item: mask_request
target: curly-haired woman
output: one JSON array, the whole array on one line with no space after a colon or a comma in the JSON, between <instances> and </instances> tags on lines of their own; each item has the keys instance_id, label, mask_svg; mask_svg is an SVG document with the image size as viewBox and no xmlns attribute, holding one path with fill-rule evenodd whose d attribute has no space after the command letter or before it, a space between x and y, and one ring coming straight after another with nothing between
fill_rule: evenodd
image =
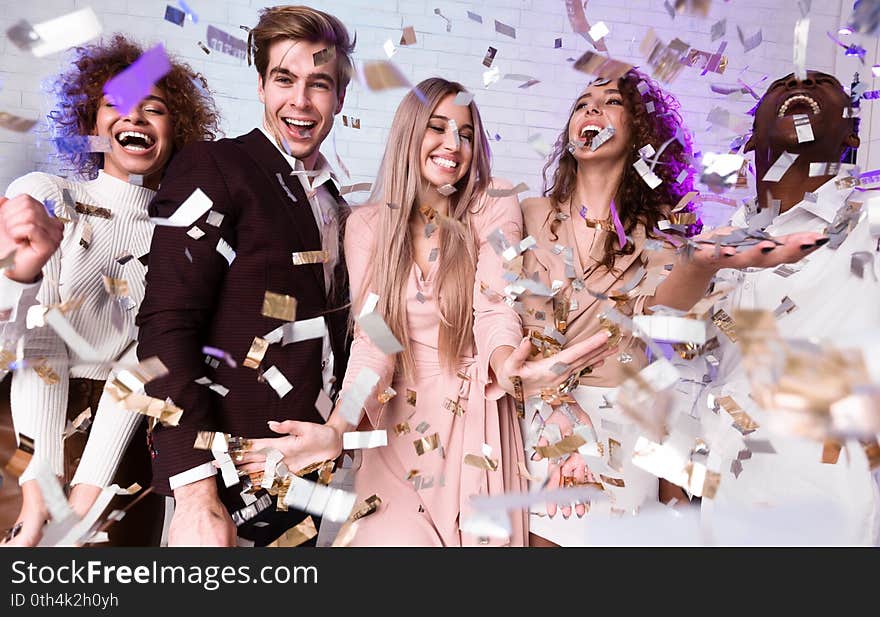
<instances>
[{"instance_id":1,"label":"curly-haired woman","mask_svg":"<svg viewBox=\"0 0 880 617\"><path fill-rule=\"evenodd\" d=\"M679 259L665 235L657 232L658 223L667 219L682 234L699 233L702 224L689 207L675 208L693 187L688 171L692 154L689 135L683 128L677 101L643 73L633 69L616 80L596 79L578 96L545 170L545 196L522 202L525 233L534 237L538 244L524 255L524 270L555 291L552 297L526 296L523 324L539 353L546 357L590 337L604 327L614 329L612 309L627 317L650 312L653 305L688 310L704 295L715 272L722 267L765 266L775 245L769 240L737 253L733 247L697 248L688 259ZM561 392L548 392L528 400L526 417L522 422L529 471L534 480L566 487L596 481L610 499L592 504L591 512L633 513L643 504L685 496L681 491L632 465L631 456L638 427L602 400L628 376L645 367L648 359L643 342L624 332L619 344L620 352ZM541 505L530 514L530 542L533 546L589 544L589 526L580 520L589 506L575 503L576 518L571 518L572 504L564 504L558 517L556 504ZM571 434L581 425L588 437L584 457L578 452L549 461L533 449Z\"/></svg>"},{"instance_id":2,"label":"curly-haired woman","mask_svg":"<svg viewBox=\"0 0 880 617\"><path fill-rule=\"evenodd\" d=\"M29 329L24 341L25 366L14 373L10 402L17 432L35 439L34 463L21 475L23 506L10 544L33 545L40 540L47 513L36 479L36 461L42 460L73 489L69 500L80 516L91 507L103 487L115 482L124 488L136 482L145 487L149 482L149 454L145 441L143 416L117 408L103 387L115 361L133 359L134 319L143 296L145 268L140 259L149 251L153 225L146 210L174 153L190 142L213 139L218 131L218 115L213 103L189 66L172 60L171 69L129 113L122 115L103 95L104 84L138 59L144 49L118 34L105 43L77 48L71 68L57 79L58 108L50 115L60 144L82 142L85 135L105 138L103 149L59 147L59 153L82 180L35 172L15 180L6 191L8 197L23 195L54 208L57 216L67 219L60 248L44 267L42 281L33 287L38 304L48 307L67 303L64 317L97 357L82 358L83 349L68 346L52 326ZM161 502L149 495L109 529L110 544L124 545L158 544L156 521L162 521ZM63 439L66 423L90 407L95 417L89 432L75 432ZM52 370L35 372L41 366Z\"/></svg>"}]
</instances>

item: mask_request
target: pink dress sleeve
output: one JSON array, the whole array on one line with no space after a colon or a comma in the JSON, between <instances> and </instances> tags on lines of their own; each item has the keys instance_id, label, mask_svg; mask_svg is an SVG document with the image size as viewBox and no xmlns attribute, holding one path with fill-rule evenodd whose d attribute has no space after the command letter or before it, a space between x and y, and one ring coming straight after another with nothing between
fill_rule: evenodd
<instances>
[{"instance_id":1,"label":"pink dress sleeve","mask_svg":"<svg viewBox=\"0 0 880 617\"><path fill-rule=\"evenodd\" d=\"M510 244L515 245L522 239L522 214L516 195L506 197L486 198L473 220L478 242L478 247L474 293L474 336L480 381L486 386L486 398L496 401L506 393L491 380L489 360L492 354L498 347L505 346L517 347L522 340L522 326L519 314L503 300L494 300L483 291L483 287L500 294L509 283L504 278L503 260L495 251L488 240L489 235L499 228ZM506 188L510 186L508 182L495 180L492 188Z\"/></svg>"},{"instance_id":2,"label":"pink dress sleeve","mask_svg":"<svg viewBox=\"0 0 880 617\"><path fill-rule=\"evenodd\" d=\"M377 220L373 210L374 206L362 206L354 209L347 221L344 238L344 252L349 276L352 305L351 311L353 316L357 316L360 311L361 290L369 274L368 269L374 255L375 245L373 226ZM394 374L395 362L393 357L385 355L358 326L355 325L349 359L341 390L342 397L363 368L368 368L375 372L380 378L377 388L380 392L391 384ZM383 407L375 395L370 395L364 405L367 419L372 427L376 427Z\"/></svg>"}]
</instances>

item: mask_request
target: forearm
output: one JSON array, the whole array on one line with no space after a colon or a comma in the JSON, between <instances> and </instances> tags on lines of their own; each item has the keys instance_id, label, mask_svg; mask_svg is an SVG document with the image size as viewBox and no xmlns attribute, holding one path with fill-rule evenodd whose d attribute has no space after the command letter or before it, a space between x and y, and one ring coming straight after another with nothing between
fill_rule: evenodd
<instances>
[{"instance_id":1,"label":"forearm","mask_svg":"<svg viewBox=\"0 0 880 617\"><path fill-rule=\"evenodd\" d=\"M500 380L509 378L510 376L504 375L503 367L509 357L514 352L514 347L503 345L498 347L490 354L489 365L492 374L491 376L496 382L500 382Z\"/></svg>"},{"instance_id":2,"label":"forearm","mask_svg":"<svg viewBox=\"0 0 880 617\"><path fill-rule=\"evenodd\" d=\"M713 277L717 270L713 268L700 266L687 262L678 262L662 283L658 286L655 294L646 303L647 308L660 305L684 311L690 310L706 293Z\"/></svg>"}]
</instances>

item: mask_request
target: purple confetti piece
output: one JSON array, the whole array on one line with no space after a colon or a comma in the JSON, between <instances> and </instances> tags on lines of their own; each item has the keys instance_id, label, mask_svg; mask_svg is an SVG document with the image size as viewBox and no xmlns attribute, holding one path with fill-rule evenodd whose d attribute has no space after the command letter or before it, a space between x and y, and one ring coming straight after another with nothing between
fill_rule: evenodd
<instances>
[{"instance_id":1,"label":"purple confetti piece","mask_svg":"<svg viewBox=\"0 0 880 617\"><path fill-rule=\"evenodd\" d=\"M162 44L160 43L144 53L129 67L106 82L103 91L107 98L116 108L121 115L127 115L149 94L153 85L171 70L171 66Z\"/></svg>"},{"instance_id":2,"label":"purple confetti piece","mask_svg":"<svg viewBox=\"0 0 880 617\"><path fill-rule=\"evenodd\" d=\"M220 359L224 360L226 364L232 368L237 368L237 364L231 356L226 352L220 349L208 346L204 346L202 349L202 352L210 356Z\"/></svg>"},{"instance_id":3,"label":"purple confetti piece","mask_svg":"<svg viewBox=\"0 0 880 617\"><path fill-rule=\"evenodd\" d=\"M862 94L861 98L867 100L871 100L880 98L880 90L874 90L870 91L867 91Z\"/></svg>"},{"instance_id":4,"label":"purple confetti piece","mask_svg":"<svg viewBox=\"0 0 880 617\"><path fill-rule=\"evenodd\" d=\"M587 219L588 211L586 207L587 206L581 206L579 210L579 213L582 218L586 220Z\"/></svg>"},{"instance_id":5,"label":"purple confetti piece","mask_svg":"<svg viewBox=\"0 0 880 617\"><path fill-rule=\"evenodd\" d=\"M626 247L627 238L613 199L612 200L610 206L613 224L617 233L619 243L621 248Z\"/></svg>"}]
</instances>

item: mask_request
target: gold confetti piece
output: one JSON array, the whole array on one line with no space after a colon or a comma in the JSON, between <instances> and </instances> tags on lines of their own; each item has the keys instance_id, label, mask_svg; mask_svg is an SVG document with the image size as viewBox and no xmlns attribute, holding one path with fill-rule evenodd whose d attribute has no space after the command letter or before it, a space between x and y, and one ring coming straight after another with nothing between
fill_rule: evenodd
<instances>
[{"instance_id":1,"label":"gold confetti piece","mask_svg":"<svg viewBox=\"0 0 880 617\"><path fill-rule=\"evenodd\" d=\"M622 444L614 439L612 438L608 438L608 464L613 470L623 473L623 459ZM602 448L600 448L600 456L602 453ZM598 443L598 447L604 444Z\"/></svg>"},{"instance_id":2,"label":"gold confetti piece","mask_svg":"<svg viewBox=\"0 0 880 617\"><path fill-rule=\"evenodd\" d=\"M324 264L330 261L330 251L303 251L301 252L292 254L294 266L303 266L307 264Z\"/></svg>"},{"instance_id":3,"label":"gold confetti piece","mask_svg":"<svg viewBox=\"0 0 880 617\"><path fill-rule=\"evenodd\" d=\"M357 532L358 526L357 522L347 521L340 528L331 545L334 548L343 548L349 546L354 539Z\"/></svg>"},{"instance_id":4,"label":"gold confetti piece","mask_svg":"<svg viewBox=\"0 0 880 617\"><path fill-rule=\"evenodd\" d=\"M398 394L392 387L388 386L381 392L377 393L377 399L380 404L385 404L395 396Z\"/></svg>"},{"instance_id":5,"label":"gold confetti piece","mask_svg":"<svg viewBox=\"0 0 880 617\"><path fill-rule=\"evenodd\" d=\"M182 409L166 401L161 400L141 394L131 393L119 402L124 409L154 418L163 425L170 426L177 426L183 413Z\"/></svg>"},{"instance_id":6,"label":"gold confetti piece","mask_svg":"<svg viewBox=\"0 0 880 617\"><path fill-rule=\"evenodd\" d=\"M105 289L110 296L129 296L129 288L126 280L113 278L106 275L102 274L102 278Z\"/></svg>"},{"instance_id":7,"label":"gold confetti piece","mask_svg":"<svg viewBox=\"0 0 880 617\"><path fill-rule=\"evenodd\" d=\"M411 429L408 423L409 422L397 423L394 428L395 434L399 436L409 433Z\"/></svg>"},{"instance_id":8,"label":"gold confetti piece","mask_svg":"<svg viewBox=\"0 0 880 617\"><path fill-rule=\"evenodd\" d=\"M76 432L84 432L91 425L92 412L90 406L82 412L72 421L68 422L68 426L66 427L62 436L62 441L64 441Z\"/></svg>"},{"instance_id":9,"label":"gold confetti piece","mask_svg":"<svg viewBox=\"0 0 880 617\"><path fill-rule=\"evenodd\" d=\"M614 478L601 474L600 475L600 479L603 484L621 488L625 487L625 483L623 479Z\"/></svg>"},{"instance_id":10,"label":"gold confetti piece","mask_svg":"<svg viewBox=\"0 0 880 617\"><path fill-rule=\"evenodd\" d=\"M356 521L375 512L382 503L382 499L375 494L373 494L355 507L349 518L350 521Z\"/></svg>"},{"instance_id":11,"label":"gold confetti piece","mask_svg":"<svg viewBox=\"0 0 880 617\"><path fill-rule=\"evenodd\" d=\"M412 45L416 43L416 34L413 26L405 26L403 30L399 45Z\"/></svg>"},{"instance_id":12,"label":"gold confetti piece","mask_svg":"<svg viewBox=\"0 0 880 617\"><path fill-rule=\"evenodd\" d=\"M84 249L89 249L92 239L93 233L91 224L87 222L84 222L82 228L79 243Z\"/></svg>"},{"instance_id":13,"label":"gold confetti piece","mask_svg":"<svg viewBox=\"0 0 880 617\"><path fill-rule=\"evenodd\" d=\"M324 462L318 470L318 475L317 484L328 486L331 484L335 467L335 463L332 459Z\"/></svg>"},{"instance_id":14,"label":"gold confetti piece","mask_svg":"<svg viewBox=\"0 0 880 617\"><path fill-rule=\"evenodd\" d=\"M357 192L363 192L370 191L372 187L372 183L366 182L356 183L352 185L348 185L341 187L340 192L340 196L344 196L350 193Z\"/></svg>"},{"instance_id":15,"label":"gold confetti piece","mask_svg":"<svg viewBox=\"0 0 880 617\"><path fill-rule=\"evenodd\" d=\"M530 474L524 461L518 461L518 472L519 476L531 482L541 482L541 478L534 476Z\"/></svg>"},{"instance_id":16,"label":"gold confetti piece","mask_svg":"<svg viewBox=\"0 0 880 617\"><path fill-rule=\"evenodd\" d=\"M465 413L465 409L459 404L458 400L453 401L453 400L448 398L444 400L443 405L444 409L451 412L457 416L461 416Z\"/></svg>"},{"instance_id":17,"label":"gold confetti piece","mask_svg":"<svg viewBox=\"0 0 880 617\"><path fill-rule=\"evenodd\" d=\"M417 403L417 395L416 391L407 388L406 395L406 402L411 406L415 407Z\"/></svg>"},{"instance_id":18,"label":"gold confetti piece","mask_svg":"<svg viewBox=\"0 0 880 617\"><path fill-rule=\"evenodd\" d=\"M880 467L880 443L876 438L870 441L862 442L863 449L868 460L869 467L872 471Z\"/></svg>"},{"instance_id":19,"label":"gold confetti piece","mask_svg":"<svg viewBox=\"0 0 880 617\"><path fill-rule=\"evenodd\" d=\"M726 313L723 309L719 309L712 315L712 321L721 332L725 334L731 342L737 342L736 325L732 317Z\"/></svg>"},{"instance_id":20,"label":"gold confetti piece","mask_svg":"<svg viewBox=\"0 0 880 617\"><path fill-rule=\"evenodd\" d=\"M59 384L60 379L58 375L48 364L46 358L40 358L32 367L34 371L46 384L51 386Z\"/></svg>"},{"instance_id":21,"label":"gold confetti piece","mask_svg":"<svg viewBox=\"0 0 880 617\"><path fill-rule=\"evenodd\" d=\"M842 442L832 439L827 439L824 441L821 462L824 464L836 464L843 446Z\"/></svg>"},{"instance_id":22,"label":"gold confetti piece","mask_svg":"<svg viewBox=\"0 0 880 617\"><path fill-rule=\"evenodd\" d=\"M544 458L554 459L578 451L576 450L587 442L579 434L572 434L553 444L545 446L535 446L535 451Z\"/></svg>"},{"instance_id":23,"label":"gold confetti piece","mask_svg":"<svg viewBox=\"0 0 880 617\"><path fill-rule=\"evenodd\" d=\"M75 202L75 212L88 216L94 216L105 219L112 219L112 213L109 209L81 203L79 202Z\"/></svg>"},{"instance_id":24,"label":"gold confetti piece","mask_svg":"<svg viewBox=\"0 0 880 617\"><path fill-rule=\"evenodd\" d=\"M257 369L262 361L269 346L269 342L264 339L259 337L255 337L244 361L243 365L248 368Z\"/></svg>"},{"instance_id":25,"label":"gold confetti piece","mask_svg":"<svg viewBox=\"0 0 880 617\"><path fill-rule=\"evenodd\" d=\"M271 318L292 322L296 320L296 300L293 296L266 291L261 315Z\"/></svg>"},{"instance_id":26,"label":"gold confetti piece","mask_svg":"<svg viewBox=\"0 0 880 617\"><path fill-rule=\"evenodd\" d=\"M504 197L521 193L529 190L529 186L522 182L521 182L514 187L499 189L488 189L487 192L488 196L493 197Z\"/></svg>"},{"instance_id":27,"label":"gold confetti piece","mask_svg":"<svg viewBox=\"0 0 880 617\"><path fill-rule=\"evenodd\" d=\"M302 521L292 528L287 530L284 534L266 546L270 548L287 548L299 546L317 536L318 532L311 514Z\"/></svg>"},{"instance_id":28,"label":"gold confetti piece","mask_svg":"<svg viewBox=\"0 0 880 617\"><path fill-rule=\"evenodd\" d=\"M401 87L410 88L411 84L398 67L389 61L385 60L365 62L363 66L363 75L367 86L370 90L375 91Z\"/></svg>"},{"instance_id":29,"label":"gold confetti piece","mask_svg":"<svg viewBox=\"0 0 880 617\"><path fill-rule=\"evenodd\" d=\"M38 121L24 118L5 112L0 112L0 127L13 131L21 133L29 131Z\"/></svg>"},{"instance_id":30,"label":"gold confetti piece","mask_svg":"<svg viewBox=\"0 0 880 617\"><path fill-rule=\"evenodd\" d=\"M609 58L603 56L589 50L581 56L574 64L575 69L588 74L615 81L632 69L633 65Z\"/></svg>"},{"instance_id":31,"label":"gold confetti piece","mask_svg":"<svg viewBox=\"0 0 880 617\"><path fill-rule=\"evenodd\" d=\"M18 435L19 443L17 448L10 459L4 466L5 472L11 476L17 478L23 473L30 463L34 452L34 440L20 433Z\"/></svg>"},{"instance_id":32,"label":"gold confetti piece","mask_svg":"<svg viewBox=\"0 0 880 617\"><path fill-rule=\"evenodd\" d=\"M419 456L436 449L440 448L440 442L439 433L434 433L432 435L418 439L413 442L416 451Z\"/></svg>"},{"instance_id":33,"label":"gold confetti piece","mask_svg":"<svg viewBox=\"0 0 880 617\"><path fill-rule=\"evenodd\" d=\"M498 460L489 458L488 456L470 454L466 454L464 458L464 464L489 471L496 471L498 467Z\"/></svg>"},{"instance_id":34,"label":"gold confetti piece","mask_svg":"<svg viewBox=\"0 0 880 617\"><path fill-rule=\"evenodd\" d=\"M332 61L336 56L336 52L335 47L330 47L321 50L313 54L313 62L315 67L319 67Z\"/></svg>"},{"instance_id":35,"label":"gold confetti piece","mask_svg":"<svg viewBox=\"0 0 880 617\"><path fill-rule=\"evenodd\" d=\"M410 481L417 476L418 476L419 472L418 470L414 469L410 470L408 474L407 473L406 481Z\"/></svg>"},{"instance_id":36,"label":"gold confetti piece","mask_svg":"<svg viewBox=\"0 0 880 617\"><path fill-rule=\"evenodd\" d=\"M493 47L489 46L486 53L482 63L486 68L491 68L492 64L497 53L497 49Z\"/></svg>"}]
</instances>

